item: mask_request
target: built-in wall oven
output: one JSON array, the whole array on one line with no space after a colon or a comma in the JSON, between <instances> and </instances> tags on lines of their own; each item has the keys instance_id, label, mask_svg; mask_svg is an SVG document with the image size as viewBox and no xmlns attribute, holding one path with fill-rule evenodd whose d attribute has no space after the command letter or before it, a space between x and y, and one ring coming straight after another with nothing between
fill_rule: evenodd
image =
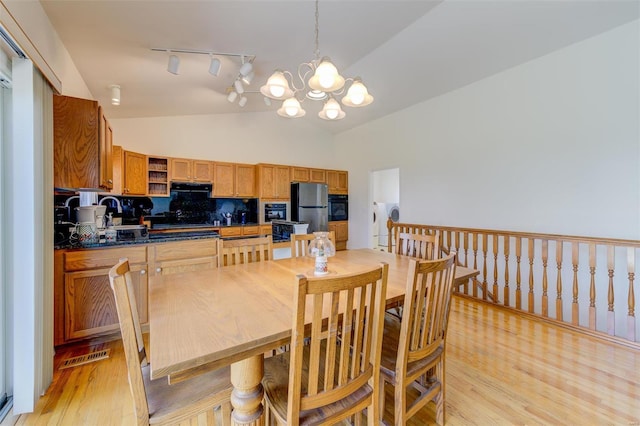
<instances>
[{"instance_id":1,"label":"built-in wall oven","mask_svg":"<svg viewBox=\"0 0 640 426\"><path fill-rule=\"evenodd\" d=\"M290 219L290 202L261 202L259 214L260 214L260 223L264 224L268 224L274 220L286 221Z\"/></svg>"},{"instance_id":2,"label":"built-in wall oven","mask_svg":"<svg viewBox=\"0 0 640 426\"><path fill-rule=\"evenodd\" d=\"M328 211L329 221L344 221L348 220L348 195L334 194L328 194Z\"/></svg>"}]
</instances>

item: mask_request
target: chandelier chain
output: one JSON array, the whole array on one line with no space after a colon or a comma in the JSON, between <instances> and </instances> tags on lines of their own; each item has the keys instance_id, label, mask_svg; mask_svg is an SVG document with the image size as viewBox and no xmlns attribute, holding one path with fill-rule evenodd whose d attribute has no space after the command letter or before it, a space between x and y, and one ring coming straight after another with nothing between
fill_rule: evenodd
<instances>
[{"instance_id":1,"label":"chandelier chain","mask_svg":"<svg viewBox=\"0 0 640 426\"><path fill-rule=\"evenodd\" d=\"M319 0L316 0L315 5L315 56L316 60L320 60L319 49L319 5L318 7Z\"/></svg>"}]
</instances>

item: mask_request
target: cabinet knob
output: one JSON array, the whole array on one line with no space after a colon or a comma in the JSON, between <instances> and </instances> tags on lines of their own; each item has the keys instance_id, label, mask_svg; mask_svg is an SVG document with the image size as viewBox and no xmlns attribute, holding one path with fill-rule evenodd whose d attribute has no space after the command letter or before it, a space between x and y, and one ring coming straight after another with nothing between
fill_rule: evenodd
<instances>
[{"instance_id":1,"label":"cabinet knob","mask_svg":"<svg viewBox=\"0 0 640 426\"><path fill-rule=\"evenodd\" d=\"M156 272L160 273L162 271L161 267L157 267L156 270Z\"/></svg>"},{"instance_id":2,"label":"cabinet knob","mask_svg":"<svg viewBox=\"0 0 640 426\"><path fill-rule=\"evenodd\" d=\"M113 180L111 179L109 179L107 180L108 184L113 184Z\"/></svg>"},{"instance_id":3,"label":"cabinet knob","mask_svg":"<svg viewBox=\"0 0 640 426\"><path fill-rule=\"evenodd\" d=\"M142 269L140 272L140 275L145 275L146 274L146 270Z\"/></svg>"}]
</instances>

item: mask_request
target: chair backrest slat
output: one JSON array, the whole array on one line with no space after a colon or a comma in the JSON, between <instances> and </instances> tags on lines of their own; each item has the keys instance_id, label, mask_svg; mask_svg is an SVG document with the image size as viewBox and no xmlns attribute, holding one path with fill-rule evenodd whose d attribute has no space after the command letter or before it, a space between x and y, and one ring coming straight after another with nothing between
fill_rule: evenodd
<instances>
[{"instance_id":1,"label":"chair backrest slat","mask_svg":"<svg viewBox=\"0 0 640 426\"><path fill-rule=\"evenodd\" d=\"M308 247L310 242L315 238L314 234L290 234L291 242L291 257L301 257L308 256ZM335 245L335 232L330 230L329 235L329 240Z\"/></svg>"},{"instance_id":2,"label":"chair backrest slat","mask_svg":"<svg viewBox=\"0 0 640 426\"><path fill-rule=\"evenodd\" d=\"M267 236L224 240L220 239L218 243L218 252L219 266L224 266L265 261L273 259L273 250L272 235Z\"/></svg>"},{"instance_id":3,"label":"chair backrest slat","mask_svg":"<svg viewBox=\"0 0 640 426\"><path fill-rule=\"evenodd\" d=\"M439 236L435 234L419 234L398 232L396 235L396 254L399 254L427 260L432 260L440 257L440 245Z\"/></svg>"}]
</instances>

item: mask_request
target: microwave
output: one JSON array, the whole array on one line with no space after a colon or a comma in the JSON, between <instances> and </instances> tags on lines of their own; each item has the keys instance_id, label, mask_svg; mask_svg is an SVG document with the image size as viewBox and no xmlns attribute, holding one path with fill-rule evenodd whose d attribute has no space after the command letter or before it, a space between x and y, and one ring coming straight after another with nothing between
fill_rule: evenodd
<instances>
[{"instance_id":1,"label":"microwave","mask_svg":"<svg viewBox=\"0 0 640 426\"><path fill-rule=\"evenodd\" d=\"M348 221L348 195L336 194L328 194L328 211L329 221Z\"/></svg>"},{"instance_id":2,"label":"microwave","mask_svg":"<svg viewBox=\"0 0 640 426\"><path fill-rule=\"evenodd\" d=\"M261 202L260 205L259 216L259 220L261 224L266 224L270 223L274 220L278 220L285 221L290 220L290 202Z\"/></svg>"}]
</instances>

